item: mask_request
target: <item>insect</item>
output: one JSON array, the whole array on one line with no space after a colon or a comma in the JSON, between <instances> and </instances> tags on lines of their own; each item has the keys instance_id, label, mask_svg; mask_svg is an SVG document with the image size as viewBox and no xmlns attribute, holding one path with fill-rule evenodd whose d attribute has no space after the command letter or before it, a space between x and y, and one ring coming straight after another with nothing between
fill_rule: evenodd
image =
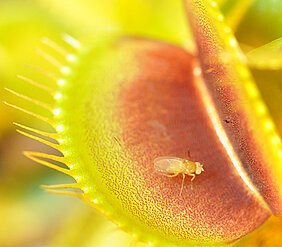
<instances>
[{"instance_id":1,"label":"insect","mask_svg":"<svg viewBox=\"0 0 282 247\"><path fill-rule=\"evenodd\" d=\"M195 174L199 175L203 170L204 172L203 165L198 162L195 162L180 158L176 157L162 156L163 157L159 157L154 160L154 167L156 171L163 174L168 177L174 177L180 175L178 174L182 174L183 177L181 186L180 195L182 193L185 176L186 175L191 176L191 183L195 178Z\"/></svg>"}]
</instances>

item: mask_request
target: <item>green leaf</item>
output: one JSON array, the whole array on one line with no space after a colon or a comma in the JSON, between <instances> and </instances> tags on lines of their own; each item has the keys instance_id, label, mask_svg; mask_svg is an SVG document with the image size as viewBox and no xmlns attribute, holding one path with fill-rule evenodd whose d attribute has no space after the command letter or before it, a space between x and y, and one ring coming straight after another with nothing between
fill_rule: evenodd
<instances>
[{"instance_id":1,"label":"green leaf","mask_svg":"<svg viewBox=\"0 0 282 247\"><path fill-rule=\"evenodd\" d=\"M252 68L261 69L277 70L282 69L282 38L279 38L267 44L257 48L247 53L248 63Z\"/></svg>"}]
</instances>

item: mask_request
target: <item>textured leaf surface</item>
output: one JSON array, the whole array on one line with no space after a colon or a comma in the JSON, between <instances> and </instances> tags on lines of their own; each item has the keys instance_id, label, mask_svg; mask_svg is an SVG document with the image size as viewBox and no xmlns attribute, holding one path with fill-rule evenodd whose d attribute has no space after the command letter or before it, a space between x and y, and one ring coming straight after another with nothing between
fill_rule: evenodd
<instances>
[{"instance_id":1,"label":"textured leaf surface","mask_svg":"<svg viewBox=\"0 0 282 247\"><path fill-rule=\"evenodd\" d=\"M71 166L71 172L84 192L84 199L98 208L128 231L132 232L143 240L164 246L173 244L180 245L196 243L203 241L220 243L237 239L260 225L268 216L269 212L254 193L250 193L249 189L232 165L232 161L224 147L219 140L215 129L209 117L204 100L206 96L201 88L201 78L195 79L193 73L196 60L182 49L170 45L143 39L122 38L115 40L101 40L91 47L72 71L60 91L64 97L57 107L61 110L55 122L61 126L59 135L66 139L61 146ZM187 179L180 197L181 177L169 178L156 173L153 167L154 158L168 155L186 158L189 149L193 160L204 163L205 172L196 178L191 189L190 183Z\"/></svg>"}]
</instances>

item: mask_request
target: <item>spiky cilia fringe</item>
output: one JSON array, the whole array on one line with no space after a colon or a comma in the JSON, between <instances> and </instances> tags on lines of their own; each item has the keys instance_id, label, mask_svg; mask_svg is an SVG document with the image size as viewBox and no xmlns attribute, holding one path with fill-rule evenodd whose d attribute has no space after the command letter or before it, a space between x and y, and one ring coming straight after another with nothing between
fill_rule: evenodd
<instances>
[{"instance_id":1,"label":"spiky cilia fringe","mask_svg":"<svg viewBox=\"0 0 282 247\"><path fill-rule=\"evenodd\" d=\"M18 123L14 122L14 124L17 128L17 132L25 136L45 144L63 154L65 152L59 143L62 141L59 134L61 127L54 121L54 117L59 114L58 110L54 106L57 100L61 99L61 94L56 91L55 86L52 88L25 76L21 75L17 75L18 78L38 89L42 90L46 94L51 95L54 100L52 105L48 103L28 97L9 88L5 88L8 92L22 99L38 106L48 111L53 117L49 118L11 103L3 102L7 105L21 111L50 125L55 130L53 133L47 132ZM30 65L28 67L39 72L45 76L48 80L52 80L50 85L54 84L54 80L56 81L57 87L63 86L65 81L64 77L70 72L69 66L71 62L74 62L76 57L74 54L80 47L80 42L74 38L67 34L63 34L62 38L66 46L64 47L46 37L41 39L42 43L55 51L65 63L62 63L42 49L37 50L40 55L61 72L55 75L45 69ZM75 178L76 174L72 170L72 165L64 155L62 157L45 153L26 151L22 153L30 159L47 167L48 167ZM79 183L66 184L46 185L41 186L46 192L54 194L75 196L83 199L83 192L71 191L71 189L80 189ZM64 168L52 162L59 162L67 166Z\"/></svg>"}]
</instances>

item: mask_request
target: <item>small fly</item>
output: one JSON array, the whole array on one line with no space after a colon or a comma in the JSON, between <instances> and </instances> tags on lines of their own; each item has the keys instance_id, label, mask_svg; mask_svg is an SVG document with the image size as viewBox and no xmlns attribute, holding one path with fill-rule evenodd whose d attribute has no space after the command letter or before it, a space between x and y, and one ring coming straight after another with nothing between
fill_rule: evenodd
<instances>
[{"instance_id":1,"label":"small fly","mask_svg":"<svg viewBox=\"0 0 282 247\"><path fill-rule=\"evenodd\" d=\"M184 183L185 175L191 176L191 183L195 178L195 174L199 175L203 170L204 172L203 165L198 162L195 162L180 158L176 157L162 156L163 157L159 157L154 160L154 167L156 171L163 174L168 177L174 177L179 175L180 173L183 176L180 194L181 195Z\"/></svg>"}]
</instances>

